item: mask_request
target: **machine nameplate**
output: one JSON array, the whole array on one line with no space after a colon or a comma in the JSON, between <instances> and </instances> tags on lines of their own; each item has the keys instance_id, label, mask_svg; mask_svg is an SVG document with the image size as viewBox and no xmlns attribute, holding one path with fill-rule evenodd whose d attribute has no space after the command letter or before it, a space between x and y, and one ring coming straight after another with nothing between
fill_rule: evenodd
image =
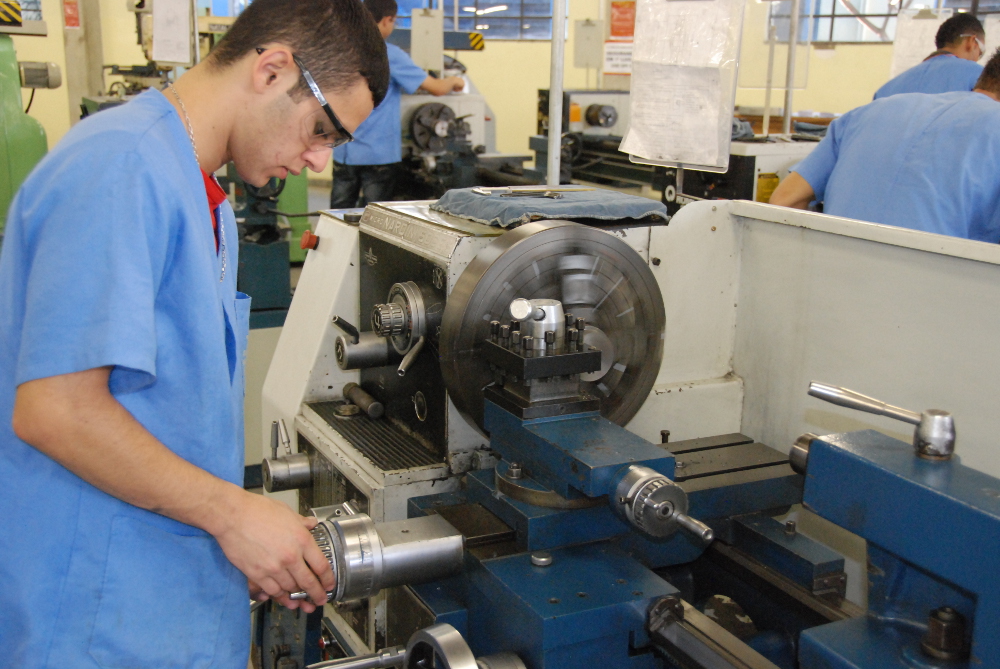
<instances>
[{"instance_id":1,"label":"machine nameplate","mask_svg":"<svg viewBox=\"0 0 1000 669\"><path fill-rule=\"evenodd\" d=\"M446 258L450 258L454 252L462 236L445 230L433 227L425 222L407 220L399 216L378 210L374 208L367 208L362 221L362 228L392 238L403 240L435 255Z\"/></svg>"}]
</instances>

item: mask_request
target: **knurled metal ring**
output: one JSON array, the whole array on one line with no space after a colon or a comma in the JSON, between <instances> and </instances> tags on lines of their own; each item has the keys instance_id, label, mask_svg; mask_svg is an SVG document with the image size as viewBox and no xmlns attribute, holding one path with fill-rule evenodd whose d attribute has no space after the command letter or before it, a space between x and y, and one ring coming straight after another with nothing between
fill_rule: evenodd
<instances>
[{"instance_id":1,"label":"knurled metal ring","mask_svg":"<svg viewBox=\"0 0 1000 669\"><path fill-rule=\"evenodd\" d=\"M389 303L374 305L372 316L372 325L373 329L378 335L383 337L396 336L402 334L406 326L406 312L402 305L394 302Z\"/></svg>"},{"instance_id":2,"label":"knurled metal ring","mask_svg":"<svg viewBox=\"0 0 1000 669\"><path fill-rule=\"evenodd\" d=\"M636 526L640 529L648 532L653 529L648 523L647 518L650 514L654 515L653 522L664 521L655 517L655 513L653 508L646 505L646 500L650 498L655 491L667 484L664 479L652 479L645 484L637 493L633 502L633 514Z\"/></svg>"},{"instance_id":3,"label":"knurled metal ring","mask_svg":"<svg viewBox=\"0 0 1000 669\"><path fill-rule=\"evenodd\" d=\"M316 525L310 532L324 556L330 565L335 575L337 574L337 568L332 540L329 532L322 522ZM336 591L327 593L327 601L332 601Z\"/></svg>"}]
</instances>

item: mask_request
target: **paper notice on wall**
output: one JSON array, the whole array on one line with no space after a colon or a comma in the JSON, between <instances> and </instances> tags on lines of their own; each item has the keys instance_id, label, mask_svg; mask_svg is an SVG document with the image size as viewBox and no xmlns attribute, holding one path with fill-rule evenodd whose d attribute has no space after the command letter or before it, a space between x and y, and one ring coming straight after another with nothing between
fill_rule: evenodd
<instances>
[{"instance_id":1,"label":"paper notice on wall","mask_svg":"<svg viewBox=\"0 0 1000 669\"><path fill-rule=\"evenodd\" d=\"M925 9L917 10L904 9L899 11L893 48L893 54L890 72L890 79L919 64L936 49L935 36L941 24L953 15L953 10L949 8L936 10Z\"/></svg>"},{"instance_id":2,"label":"paper notice on wall","mask_svg":"<svg viewBox=\"0 0 1000 669\"><path fill-rule=\"evenodd\" d=\"M167 63L192 64L192 29L191 14L192 6L190 0L156 0L153 6L153 36L152 57L154 61Z\"/></svg>"},{"instance_id":3,"label":"paper notice on wall","mask_svg":"<svg viewBox=\"0 0 1000 669\"><path fill-rule=\"evenodd\" d=\"M629 75L632 71L633 43L629 42L613 42L609 41L604 43L604 47L603 70L604 74L621 75Z\"/></svg>"},{"instance_id":4,"label":"paper notice on wall","mask_svg":"<svg viewBox=\"0 0 1000 669\"><path fill-rule=\"evenodd\" d=\"M612 0L611 7L610 38L613 40L632 40L635 32L636 12L636 4L635 0Z\"/></svg>"},{"instance_id":5,"label":"paper notice on wall","mask_svg":"<svg viewBox=\"0 0 1000 669\"><path fill-rule=\"evenodd\" d=\"M622 152L659 162L701 165L716 165L720 159L718 136L721 90L719 69L711 67L691 67L636 61L632 64L634 81L641 81L642 85L633 85L631 93L631 115L629 129L620 147Z\"/></svg>"},{"instance_id":6,"label":"paper notice on wall","mask_svg":"<svg viewBox=\"0 0 1000 669\"><path fill-rule=\"evenodd\" d=\"M80 13L79 4L77 0L63 0L64 28L80 28L81 26Z\"/></svg>"}]
</instances>

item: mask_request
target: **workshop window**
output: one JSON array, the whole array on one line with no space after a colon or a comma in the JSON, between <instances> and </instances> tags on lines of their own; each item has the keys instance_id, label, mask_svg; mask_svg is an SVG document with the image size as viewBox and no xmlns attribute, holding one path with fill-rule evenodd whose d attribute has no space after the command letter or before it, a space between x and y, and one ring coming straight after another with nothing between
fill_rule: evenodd
<instances>
[{"instance_id":1,"label":"workshop window","mask_svg":"<svg viewBox=\"0 0 1000 669\"><path fill-rule=\"evenodd\" d=\"M823 43L879 43L892 42L895 34L896 16L900 6L898 0L801 0L800 9L799 40ZM789 0L771 3L769 21L776 29L777 41L787 42L789 35L791 4ZM904 1L904 7L918 7ZM1000 2L1000 0L982 0L986 2Z\"/></svg>"},{"instance_id":2,"label":"workshop window","mask_svg":"<svg viewBox=\"0 0 1000 669\"><path fill-rule=\"evenodd\" d=\"M480 32L487 39L520 40L547 40L551 38L552 12L551 0L444 0L440 5L444 11L444 27L445 31ZM428 3L417 0L401 0L399 4L399 17L396 24L400 27L410 27L410 12L426 7ZM456 1L458 13L456 17Z\"/></svg>"},{"instance_id":3,"label":"workshop window","mask_svg":"<svg viewBox=\"0 0 1000 669\"><path fill-rule=\"evenodd\" d=\"M982 20L992 15L1000 13L1000 0L945 0L943 7L952 8L956 11L966 11L972 13Z\"/></svg>"},{"instance_id":4,"label":"workshop window","mask_svg":"<svg viewBox=\"0 0 1000 669\"><path fill-rule=\"evenodd\" d=\"M41 0L21 0L21 4L22 20L27 21L42 21L42 13Z\"/></svg>"}]
</instances>

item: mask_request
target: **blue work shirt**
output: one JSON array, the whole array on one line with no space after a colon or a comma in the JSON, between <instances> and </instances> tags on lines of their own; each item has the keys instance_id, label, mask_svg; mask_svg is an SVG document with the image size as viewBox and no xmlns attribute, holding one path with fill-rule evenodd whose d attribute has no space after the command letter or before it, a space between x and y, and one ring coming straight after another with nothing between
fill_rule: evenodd
<instances>
[{"instance_id":1,"label":"blue work shirt","mask_svg":"<svg viewBox=\"0 0 1000 669\"><path fill-rule=\"evenodd\" d=\"M983 66L975 62L960 58L951 54L943 54L930 58L898 75L882 86L874 95L874 100L902 93L924 93L931 94L964 91L972 91L983 70Z\"/></svg>"},{"instance_id":2,"label":"blue work shirt","mask_svg":"<svg viewBox=\"0 0 1000 669\"><path fill-rule=\"evenodd\" d=\"M184 126L174 108L158 90L148 90L129 103L82 120L34 169L11 204L0 262L0 532L0 665L23 668L52 667L246 668L250 638L247 580L227 559L215 539L203 531L131 505L100 491L14 435L11 423L17 385L32 380L110 366L110 393L155 437L182 458L233 484L243 485L243 359L248 332L249 298L236 291L238 231L229 203L221 205L219 229L226 251L226 271L222 281L222 254L216 251L204 182Z\"/></svg>"},{"instance_id":3,"label":"blue work shirt","mask_svg":"<svg viewBox=\"0 0 1000 669\"><path fill-rule=\"evenodd\" d=\"M980 93L955 92L933 95L915 93L892 96L852 110L830 124L828 134L805 160L792 168L809 183L827 214L993 243L1000 241L1000 130L1000 103Z\"/></svg>"},{"instance_id":4,"label":"blue work shirt","mask_svg":"<svg viewBox=\"0 0 1000 669\"><path fill-rule=\"evenodd\" d=\"M390 70L390 85L383 101L358 128L354 135L354 141L334 149L334 160L339 163L353 165L381 165L399 162L402 158L400 98L403 92L410 94L415 93L429 74L417 66L405 51L392 44L386 44Z\"/></svg>"}]
</instances>

